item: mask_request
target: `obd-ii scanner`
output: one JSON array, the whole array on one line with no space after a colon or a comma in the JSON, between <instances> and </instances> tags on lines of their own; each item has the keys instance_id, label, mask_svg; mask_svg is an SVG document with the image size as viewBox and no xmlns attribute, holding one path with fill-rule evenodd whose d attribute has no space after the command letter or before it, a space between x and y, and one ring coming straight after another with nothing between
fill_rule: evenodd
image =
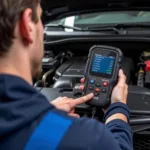
<instances>
[{"instance_id":1,"label":"obd-ii scanner","mask_svg":"<svg viewBox=\"0 0 150 150\"><path fill-rule=\"evenodd\" d=\"M110 99L112 91L114 87L117 82L118 77L118 73L121 65L123 55L120 49L113 47L105 46L101 46L97 45L99 46L93 46L90 50L85 70L85 76L86 80L84 94L94 93L94 97L91 101L87 102L87 104L98 107L102 107L103 108L110 104Z\"/></svg>"}]
</instances>

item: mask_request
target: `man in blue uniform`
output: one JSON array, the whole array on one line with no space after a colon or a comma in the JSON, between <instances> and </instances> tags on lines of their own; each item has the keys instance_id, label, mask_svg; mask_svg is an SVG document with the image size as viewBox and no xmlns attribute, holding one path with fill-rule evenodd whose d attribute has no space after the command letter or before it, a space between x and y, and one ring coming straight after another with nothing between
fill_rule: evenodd
<instances>
[{"instance_id":1,"label":"man in blue uniform","mask_svg":"<svg viewBox=\"0 0 150 150\"><path fill-rule=\"evenodd\" d=\"M66 150L132 150L132 135L130 127L128 123L129 119L129 109L126 104L127 92L127 86L125 83L125 77L121 69L119 73L119 80L117 86L114 88L111 99L112 104L110 105L105 114L105 124L102 124L93 119L81 118L76 114L74 114L74 109L76 105L83 103L89 100L93 97L93 93L88 95L74 100L66 97L61 97L49 104L48 100L40 93L32 87L32 78L36 76L40 72L43 55L43 27L40 19L42 12L40 5L39 0L0 0L0 150L56 150L54 149Z\"/></svg>"}]
</instances>

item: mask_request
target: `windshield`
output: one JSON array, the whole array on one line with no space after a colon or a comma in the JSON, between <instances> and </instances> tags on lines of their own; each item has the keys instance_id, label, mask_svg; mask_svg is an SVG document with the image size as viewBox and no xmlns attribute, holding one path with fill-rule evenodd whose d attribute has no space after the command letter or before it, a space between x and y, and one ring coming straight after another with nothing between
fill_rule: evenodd
<instances>
[{"instance_id":1,"label":"windshield","mask_svg":"<svg viewBox=\"0 0 150 150\"><path fill-rule=\"evenodd\" d=\"M112 12L104 12L92 13L84 14L73 16L67 17L62 19L56 20L52 22L50 22L46 25L53 24L58 24L70 26L83 27L87 27L95 25L110 24L114 24L131 23L142 23L146 22L146 23L150 22L150 11L114 11ZM72 29L66 29L66 31L72 31Z\"/></svg>"}]
</instances>

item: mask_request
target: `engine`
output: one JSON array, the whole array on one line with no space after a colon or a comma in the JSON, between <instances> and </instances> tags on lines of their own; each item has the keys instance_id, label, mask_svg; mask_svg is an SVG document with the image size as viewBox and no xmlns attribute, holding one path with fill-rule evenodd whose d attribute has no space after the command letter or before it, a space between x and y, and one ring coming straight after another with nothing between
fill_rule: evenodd
<instances>
[{"instance_id":1,"label":"engine","mask_svg":"<svg viewBox=\"0 0 150 150\"><path fill-rule=\"evenodd\" d=\"M62 87L69 88L74 88L75 84L76 83L80 83L80 79L84 77L84 71L86 64L87 58L85 57L74 57L67 61L59 67L56 71L54 78L55 84L54 83L54 88L58 88ZM132 76L134 73L134 64L132 59L125 56L122 64L122 68L127 77L127 82L128 84L132 84ZM62 80L63 80L67 81L62 85Z\"/></svg>"},{"instance_id":2,"label":"engine","mask_svg":"<svg viewBox=\"0 0 150 150\"><path fill-rule=\"evenodd\" d=\"M46 51L43 60L42 74L39 78L35 80L35 87L39 87L64 88L72 89L75 88L80 82L81 78L85 77L84 76L84 71L86 64L87 59L87 55L82 56L74 54L73 52L68 51L64 51L57 54L55 54L51 51ZM127 81L126 81L128 85L134 85L139 87L143 87L150 88L150 53L145 51L137 58L141 58L140 59L135 61L132 57L128 56L124 56L121 68L122 68L127 78Z\"/></svg>"}]
</instances>

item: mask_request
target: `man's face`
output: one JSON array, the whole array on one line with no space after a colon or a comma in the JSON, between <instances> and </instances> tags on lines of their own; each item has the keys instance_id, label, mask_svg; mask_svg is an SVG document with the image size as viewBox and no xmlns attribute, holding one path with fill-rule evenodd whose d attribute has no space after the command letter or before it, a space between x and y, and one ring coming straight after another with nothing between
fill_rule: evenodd
<instances>
[{"instance_id":1,"label":"man's face","mask_svg":"<svg viewBox=\"0 0 150 150\"><path fill-rule=\"evenodd\" d=\"M44 37L43 25L41 20L42 10L40 6L40 4L37 9L38 21L38 23L34 24L35 28L34 26L34 36L33 34L34 38L33 36L34 40L33 49L32 49L30 57L31 57L32 76L35 77L40 74L42 67L42 61L44 53L43 39Z\"/></svg>"}]
</instances>

